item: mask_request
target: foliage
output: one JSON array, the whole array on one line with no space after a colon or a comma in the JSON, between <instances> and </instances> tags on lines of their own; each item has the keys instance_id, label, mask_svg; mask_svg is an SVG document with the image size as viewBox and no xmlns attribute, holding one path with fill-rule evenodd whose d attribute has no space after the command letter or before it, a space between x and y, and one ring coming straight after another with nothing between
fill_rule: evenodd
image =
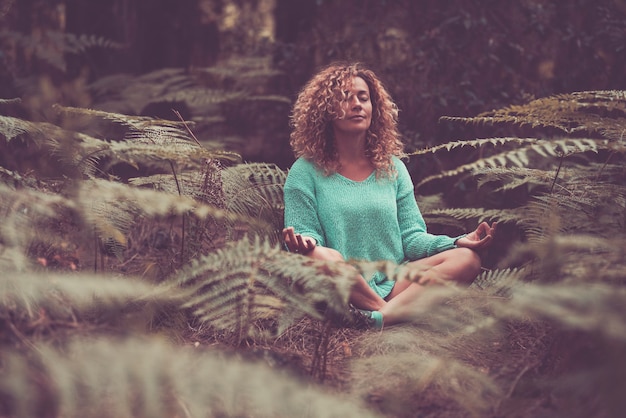
<instances>
[{"instance_id":1,"label":"foliage","mask_svg":"<svg viewBox=\"0 0 626 418\"><path fill-rule=\"evenodd\" d=\"M177 346L158 339L131 338L120 340L108 338L70 340L63 352L52 346L42 345L30 359L18 352L7 353L3 360L5 366L0 381L0 397L10 400L1 412L16 411L18 416L67 416L168 417L173 415L190 416L256 416L265 417L286 416L371 417L376 416L361 406L333 396L317 388L306 386L293 377L265 366L207 350ZM30 400L21 396L25 393L31 393ZM30 375L25 375L24 370L31 370ZM49 381L49 385L42 385L41 381Z\"/></svg>"},{"instance_id":2,"label":"foliage","mask_svg":"<svg viewBox=\"0 0 626 418\"><path fill-rule=\"evenodd\" d=\"M281 248L254 240L253 244L244 239L229 247L215 252L194 262L175 277L174 289L183 288L182 307L192 309L194 316L218 329L233 332L237 341L249 338L260 339L274 326L273 335L279 335L305 315L319 320L332 315L339 317L348 307L347 303L349 292L355 278L353 270L340 266L330 266L299 255L286 254ZM259 322L265 322L265 329L254 329Z\"/></svg>"},{"instance_id":3,"label":"foliage","mask_svg":"<svg viewBox=\"0 0 626 418\"><path fill-rule=\"evenodd\" d=\"M353 2L316 2L317 20L307 41L314 59L297 62L281 61L281 70L303 65L287 75L271 66L266 56L231 57L210 68L166 68L143 74L118 74L60 88L47 82L17 82L19 98L0 99L0 394L0 415L7 416L324 416L430 416L614 416L626 406L618 389L626 380L621 354L624 349L624 230L626 222L624 175L625 92L617 90L589 90L525 100L552 87L565 57L548 58L566 33L588 53L598 40L613 39L601 47L602 58L620 65L609 48L619 48L619 23L602 14L601 19L612 23L592 38L555 19L572 8L549 2L522 2L503 15L501 6L452 1L454 14L435 7L427 14L413 2L387 2L367 1L347 26L336 24ZM278 233L283 223L282 187L286 176L281 164L287 136L288 94L278 86L284 76L301 85L298 76L331 58L362 59L384 63L382 71L406 115L403 129L414 148L425 141L411 130L444 107L477 117L441 117L439 128L467 138L412 151L409 166L415 175L420 205L431 230L452 235L465 232L481 221L499 221L499 232L494 246L482 257L485 270L469 288L431 286L416 303L411 322L379 333L348 328L347 302L355 271L351 267L320 262L282 250ZM13 43L58 70L64 70L66 54L93 47L118 47L104 38L44 33L53 50L42 49L33 37L5 31L0 42ZM547 35L546 49L531 53L529 68L510 34L518 29L509 22L527 22L530 36ZM382 270L396 280L416 280L423 272L385 262L350 261L360 271ZM494 98L478 92L478 86L491 79ZM406 6L409 25L393 11ZM582 77L594 68L579 67L571 77ZM272 156L244 163L241 155ZM76 86L76 100L59 100ZM480 50L478 63L465 53ZM507 103L487 113L489 103ZM434 73L443 75L435 84L429 77ZM252 49L253 34L244 46ZM252 20L253 8L243 14Z\"/></svg>"}]
</instances>

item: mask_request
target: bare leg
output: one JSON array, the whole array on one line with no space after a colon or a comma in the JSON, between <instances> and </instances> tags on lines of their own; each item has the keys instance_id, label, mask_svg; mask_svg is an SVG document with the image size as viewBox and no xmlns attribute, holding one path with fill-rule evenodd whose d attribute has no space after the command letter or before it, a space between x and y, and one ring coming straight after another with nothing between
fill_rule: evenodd
<instances>
[{"instance_id":1,"label":"bare leg","mask_svg":"<svg viewBox=\"0 0 626 418\"><path fill-rule=\"evenodd\" d=\"M421 282L433 285L442 279L462 284L469 284L480 272L481 264L479 256L472 250L465 248L456 248L433 256L409 263L420 267L429 268L422 277ZM379 310L383 314L385 326L401 322L410 316L415 304L425 289L425 285L407 280L403 280L396 283L391 293L387 298L388 304Z\"/></svg>"},{"instance_id":2,"label":"bare leg","mask_svg":"<svg viewBox=\"0 0 626 418\"><path fill-rule=\"evenodd\" d=\"M360 274L356 283L353 287L350 296L350 301L356 308L378 311L383 314L384 324L388 326L406 321L413 313L420 296L425 290L426 284L405 280L396 283L391 293L384 299L374 292ZM465 248L456 248L422 259L414 261L408 264L426 269L420 281L429 284L434 284L442 280L452 281L461 284L469 284L480 273L481 263L479 256L472 250ZM333 249L318 246L309 254L312 258L328 261L346 262L340 253Z\"/></svg>"},{"instance_id":3,"label":"bare leg","mask_svg":"<svg viewBox=\"0 0 626 418\"><path fill-rule=\"evenodd\" d=\"M388 303L382 298L371 288L363 277L359 274L356 282L351 291L349 302L359 309L363 309L377 311ZM313 258L328 261L332 261L345 262L343 256L337 251L333 249L325 247L318 246L308 255Z\"/></svg>"}]
</instances>

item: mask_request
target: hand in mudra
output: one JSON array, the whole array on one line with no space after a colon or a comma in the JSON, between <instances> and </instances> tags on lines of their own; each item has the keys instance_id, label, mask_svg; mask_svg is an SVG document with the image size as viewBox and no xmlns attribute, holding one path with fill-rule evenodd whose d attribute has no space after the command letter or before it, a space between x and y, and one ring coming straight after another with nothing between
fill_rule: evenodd
<instances>
[{"instance_id":1,"label":"hand in mudra","mask_svg":"<svg viewBox=\"0 0 626 418\"><path fill-rule=\"evenodd\" d=\"M496 232L497 222L493 222L490 226L487 222L483 222L478 225L477 229L469 233L464 237L458 239L456 242L457 247L462 247L469 248L473 250L477 250L484 249L491 245L491 243Z\"/></svg>"},{"instance_id":2,"label":"hand in mudra","mask_svg":"<svg viewBox=\"0 0 626 418\"><path fill-rule=\"evenodd\" d=\"M282 232L284 241L288 248L290 252L293 252L301 254L307 254L313 250L316 246L316 242L313 238L305 236L295 233L294 228L292 227L284 228Z\"/></svg>"}]
</instances>

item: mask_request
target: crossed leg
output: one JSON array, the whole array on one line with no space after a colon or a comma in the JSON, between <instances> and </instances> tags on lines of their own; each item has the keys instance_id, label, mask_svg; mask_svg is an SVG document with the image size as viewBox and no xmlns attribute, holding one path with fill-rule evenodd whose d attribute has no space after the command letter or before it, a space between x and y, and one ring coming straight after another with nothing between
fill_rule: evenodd
<instances>
[{"instance_id":1,"label":"crossed leg","mask_svg":"<svg viewBox=\"0 0 626 418\"><path fill-rule=\"evenodd\" d=\"M383 314L384 324L388 326L402 322L410 317L415 308L415 304L427 285L445 280L468 286L480 272L481 260L477 253L467 248L455 248L426 258L410 262L408 266L413 266L424 270L421 279L417 282L406 280L398 281L389 295L384 299L374 292L363 277L359 275L350 295L350 301L356 308L379 311ZM343 262L345 261L339 252L333 249L317 246L309 255L314 258L322 260Z\"/></svg>"}]
</instances>

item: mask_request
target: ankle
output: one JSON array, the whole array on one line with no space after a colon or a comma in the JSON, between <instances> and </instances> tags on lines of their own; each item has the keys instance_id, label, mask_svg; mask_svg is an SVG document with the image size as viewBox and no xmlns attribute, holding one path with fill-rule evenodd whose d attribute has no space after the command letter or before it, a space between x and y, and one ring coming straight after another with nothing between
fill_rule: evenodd
<instances>
[{"instance_id":1,"label":"ankle","mask_svg":"<svg viewBox=\"0 0 626 418\"><path fill-rule=\"evenodd\" d=\"M383 315L380 311L372 311L371 317L374 321L374 325L373 328L378 329L382 329L384 324L384 320Z\"/></svg>"}]
</instances>

